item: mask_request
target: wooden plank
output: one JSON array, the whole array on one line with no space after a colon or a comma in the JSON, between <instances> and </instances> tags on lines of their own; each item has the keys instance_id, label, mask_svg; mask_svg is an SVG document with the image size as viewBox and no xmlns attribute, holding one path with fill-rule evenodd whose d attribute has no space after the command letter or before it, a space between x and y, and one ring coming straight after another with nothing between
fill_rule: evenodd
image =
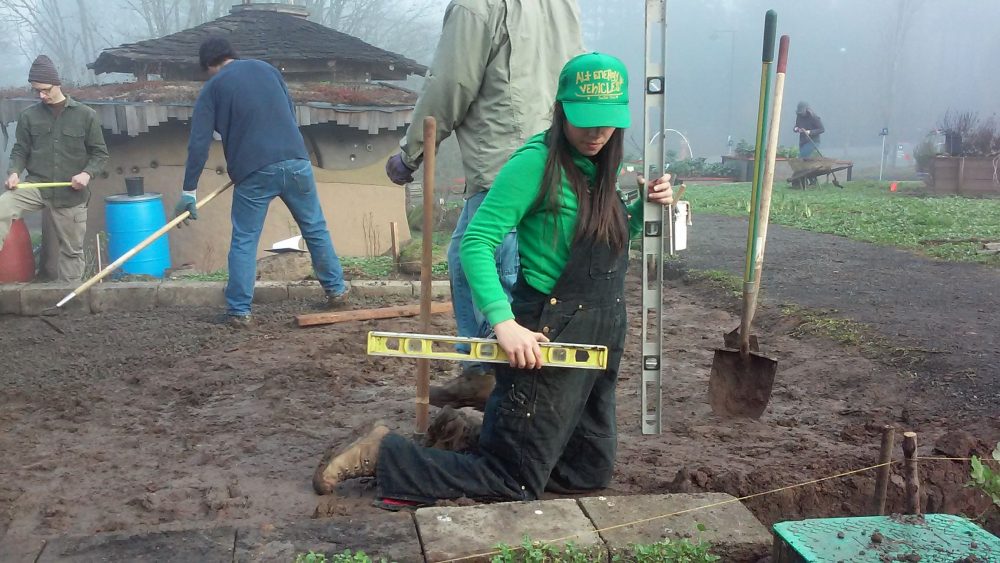
<instances>
[{"instance_id":1,"label":"wooden plank","mask_svg":"<svg viewBox=\"0 0 1000 563\"><path fill-rule=\"evenodd\" d=\"M297 327L314 326L360 320L368 320L415 316L420 313L420 304L397 306L383 308L321 313L299 315L295 317ZM452 302L433 302L431 306L431 314L448 313L453 311Z\"/></svg>"}]
</instances>

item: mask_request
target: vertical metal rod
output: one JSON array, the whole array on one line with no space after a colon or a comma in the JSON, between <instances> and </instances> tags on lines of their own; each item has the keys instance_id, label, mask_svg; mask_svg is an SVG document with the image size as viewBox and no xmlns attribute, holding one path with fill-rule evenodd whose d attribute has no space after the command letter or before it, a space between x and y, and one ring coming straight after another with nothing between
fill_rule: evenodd
<instances>
[{"instance_id":1,"label":"vertical metal rod","mask_svg":"<svg viewBox=\"0 0 1000 563\"><path fill-rule=\"evenodd\" d=\"M434 182L436 151L436 120L432 117L425 117L423 123L424 158L423 163L423 218L420 311L420 322L422 331L426 334L430 334L432 253L433 242ZM429 425L429 360L425 358L417 359L418 373L416 391L416 433L421 434L425 433Z\"/></svg>"},{"instance_id":2,"label":"vertical metal rod","mask_svg":"<svg viewBox=\"0 0 1000 563\"><path fill-rule=\"evenodd\" d=\"M666 229L664 223L664 210L662 206L646 202L643 209L644 217L642 248L643 263L642 290L642 329L641 430L644 435L661 433L662 387L662 266ZM664 172L665 150L664 135L666 127L665 108L665 74L667 23L666 16L666 0L646 0L644 112L644 165L643 176L651 182ZM647 191L643 185L640 195L645 201Z\"/></svg>"},{"instance_id":3,"label":"vertical metal rod","mask_svg":"<svg viewBox=\"0 0 1000 563\"><path fill-rule=\"evenodd\" d=\"M894 446L894 427L890 425L883 426L879 460L880 467L878 469L873 500L872 513L875 515L884 515L887 493L887 487L891 472L891 468L892 454Z\"/></svg>"},{"instance_id":4,"label":"vertical metal rod","mask_svg":"<svg viewBox=\"0 0 1000 563\"><path fill-rule=\"evenodd\" d=\"M917 434L914 432L905 432L903 441L904 463L904 471L906 495L906 510L908 514L917 515L921 513L920 504L920 488L917 455Z\"/></svg>"},{"instance_id":5,"label":"vertical metal rod","mask_svg":"<svg viewBox=\"0 0 1000 563\"><path fill-rule=\"evenodd\" d=\"M882 151L880 161L880 166L879 181L881 182L883 178L884 163L885 157L885 152L886 136L882 134Z\"/></svg>"}]
</instances>

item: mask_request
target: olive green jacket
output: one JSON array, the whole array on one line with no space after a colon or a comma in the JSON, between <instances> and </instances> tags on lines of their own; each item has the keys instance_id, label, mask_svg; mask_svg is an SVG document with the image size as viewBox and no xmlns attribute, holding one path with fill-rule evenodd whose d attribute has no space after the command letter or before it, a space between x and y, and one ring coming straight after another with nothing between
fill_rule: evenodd
<instances>
[{"instance_id":1,"label":"olive green jacket","mask_svg":"<svg viewBox=\"0 0 1000 563\"><path fill-rule=\"evenodd\" d=\"M437 144L455 132L461 151L468 194L489 189L498 171L514 151L530 137L548 127L555 98L559 73L569 59L583 52L579 10L576 0L452 0L446 10L441 37L414 110L412 121L400 145L405 163L415 170L423 158L423 118L432 115L436 120Z\"/></svg>"},{"instance_id":2,"label":"olive green jacket","mask_svg":"<svg viewBox=\"0 0 1000 563\"><path fill-rule=\"evenodd\" d=\"M27 174L22 180L28 182L65 182L81 172L87 172L93 178L102 172L109 157L99 119L93 109L67 96L65 107L57 119L47 104L39 103L24 110L18 118L15 136L16 140L11 152L7 176L27 170ZM91 195L89 189L77 190L66 188L48 188L40 190L41 196L50 201L53 207L73 207L86 203Z\"/></svg>"}]
</instances>

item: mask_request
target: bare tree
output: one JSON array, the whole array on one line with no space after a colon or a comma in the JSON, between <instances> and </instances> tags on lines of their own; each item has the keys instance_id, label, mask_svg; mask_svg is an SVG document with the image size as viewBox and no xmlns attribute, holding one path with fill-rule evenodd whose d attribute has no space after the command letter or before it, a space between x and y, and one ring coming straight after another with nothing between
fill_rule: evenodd
<instances>
[{"instance_id":1,"label":"bare tree","mask_svg":"<svg viewBox=\"0 0 1000 563\"><path fill-rule=\"evenodd\" d=\"M891 139L897 139L896 106L899 67L906 51L906 41L908 33L913 24L914 17L922 6L924 0L896 0L889 14L890 23L887 27L888 32L885 37L886 44L883 77L884 83L880 106L880 113L884 126L889 128Z\"/></svg>"}]
</instances>

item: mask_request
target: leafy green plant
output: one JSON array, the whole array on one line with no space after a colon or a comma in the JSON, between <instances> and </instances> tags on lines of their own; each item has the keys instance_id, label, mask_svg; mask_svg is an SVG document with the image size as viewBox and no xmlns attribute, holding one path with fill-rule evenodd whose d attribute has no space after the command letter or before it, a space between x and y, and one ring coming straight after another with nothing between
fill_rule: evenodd
<instances>
[{"instance_id":1,"label":"leafy green plant","mask_svg":"<svg viewBox=\"0 0 1000 563\"><path fill-rule=\"evenodd\" d=\"M755 144L748 143L745 139L741 139L736 145L734 151L734 155L742 157L753 157L755 153Z\"/></svg>"},{"instance_id":2,"label":"leafy green plant","mask_svg":"<svg viewBox=\"0 0 1000 563\"><path fill-rule=\"evenodd\" d=\"M317 553L310 551L306 554L300 554L296 556L295 563L328 563L326 556L322 553Z\"/></svg>"},{"instance_id":3,"label":"leafy green plant","mask_svg":"<svg viewBox=\"0 0 1000 563\"><path fill-rule=\"evenodd\" d=\"M779 146L777 151L776 156L780 158L799 158L799 150L795 147L791 147Z\"/></svg>"},{"instance_id":4,"label":"leafy green plant","mask_svg":"<svg viewBox=\"0 0 1000 563\"><path fill-rule=\"evenodd\" d=\"M633 544L628 547L628 554L615 554L610 561L617 563L631 562L642 563L712 563L721 559L710 553L711 544L698 539L695 543L686 538L673 540L665 540L648 545ZM491 563L588 563L595 560L593 554L568 542L561 549L538 541L533 541L525 535L520 546L513 547L505 544L498 544L495 549L499 552L491 558ZM704 525L698 523L698 529L701 533L706 530Z\"/></svg>"},{"instance_id":5,"label":"leafy green plant","mask_svg":"<svg viewBox=\"0 0 1000 563\"><path fill-rule=\"evenodd\" d=\"M695 543L686 538L672 540L665 540L649 545L635 545L631 547L633 556L630 560L640 563L708 563L720 561L720 557L710 553L710 544L700 540ZM612 563L625 561L619 554L612 558Z\"/></svg>"},{"instance_id":6,"label":"leafy green plant","mask_svg":"<svg viewBox=\"0 0 1000 563\"><path fill-rule=\"evenodd\" d=\"M374 560L363 551L354 552L348 549L327 559L326 554L310 551L305 554L298 554L294 563L389 563L385 558L381 558Z\"/></svg>"},{"instance_id":7,"label":"leafy green plant","mask_svg":"<svg viewBox=\"0 0 1000 563\"><path fill-rule=\"evenodd\" d=\"M592 556L571 542L566 543L562 549L537 541L532 541L528 536L524 536L520 546L514 547L504 544L498 544L495 548L499 553L491 557L491 563L588 563L592 560Z\"/></svg>"},{"instance_id":8,"label":"leafy green plant","mask_svg":"<svg viewBox=\"0 0 1000 563\"><path fill-rule=\"evenodd\" d=\"M1000 509L1000 470L996 470L992 469L977 456L972 456L971 463L971 480L968 486L980 489L989 496L995 505ZM1000 443L999 441L991 456L994 461L1000 462Z\"/></svg>"}]
</instances>

